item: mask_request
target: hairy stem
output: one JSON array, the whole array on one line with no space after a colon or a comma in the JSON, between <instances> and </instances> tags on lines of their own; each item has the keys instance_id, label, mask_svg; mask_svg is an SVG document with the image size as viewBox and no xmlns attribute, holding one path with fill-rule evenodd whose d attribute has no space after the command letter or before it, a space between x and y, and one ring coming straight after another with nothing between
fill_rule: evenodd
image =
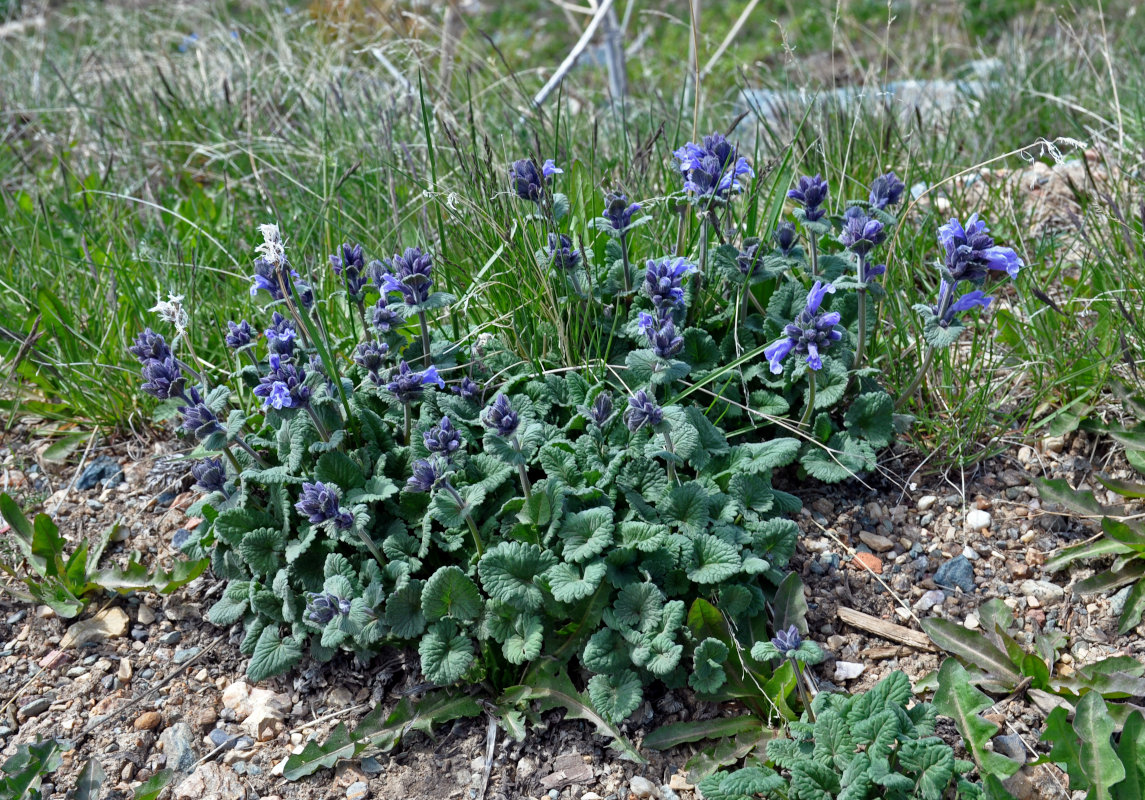
<instances>
[{"instance_id":1,"label":"hairy stem","mask_svg":"<svg viewBox=\"0 0 1145 800\"><path fill-rule=\"evenodd\" d=\"M231 464L235 472L236 480L242 471L242 468L235 456L228 446L225 446L222 451L225 456Z\"/></svg>"},{"instance_id":2,"label":"hairy stem","mask_svg":"<svg viewBox=\"0 0 1145 800\"><path fill-rule=\"evenodd\" d=\"M260 467L265 468L268 466L264 459L248 444L246 442L244 438L236 435L233 441L241 447Z\"/></svg>"},{"instance_id":3,"label":"hairy stem","mask_svg":"<svg viewBox=\"0 0 1145 800\"><path fill-rule=\"evenodd\" d=\"M861 368L865 351L867 328L867 291L864 287L857 290L858 310L858 331L854 362L852 367L855 371Z\"/></svg>"},{"instance_id":4,"label":"hairy stem","mask_svg":"<svg viewBox=\"0 0 1145 800\"><path fill-rule=\"evenodd\" d=\"M518 463L517 468L523 492L527 503L532 497L531 484L528 478L525 463ZM518 437L514 433L509 440L511 445L518 455L521 455L522 449Z\"/></svg>"},{"instance_id":5,"label":"hairy stem","mask_svg":"<svg viewBox=\"0 0 1145 800\"><path fill-rule=\"evenodd\" d=\"M662 432L665 448L670 455L675 456L675 448L669 432L666 428ZM670 481L678 485L679 481L676 473L674 460L670 459L666 461L667 470Z\"/></svg>"},{"instance_id":6,"label":"hairy stem","mask_svg":"<svg viewBox=\"0 0 1145 800\"><path fill-rule=\"evenodd\" d=\"M470 530L474 542L477 555L479 560L483 554L483 547L479 531L469 511L468 505L462 497L452 485L446 480L443 484L443 488L451 495L460 508Z\"/></svg>"},{"instance_id":7,"label":"hairy stem","mask_svg":"<svg viewBox=\"0 0 1145 800\"><path fill-rule=\"evenodd\" d=\"M418 315L423 343L423 364L428 368L431 356L430 349L430 334L427 319L427 314L423 311L419 311Z\"/></svg>"},{"instance_id":8,"label":"hairy stem","mask_svg":"<svg viewBox=\"0 0 1145 800\"><path fill-rule=\"evenodd\" d=\"M804 426L808 424L812 416L815 404L816 392L816 373L813 371L808 371L808 378L809 392L807 404L800 421L800 426Z\"/></svg>"},{"instance_id":9,"label":"hairy stem","mask_svg":"<svg viewBox=\"0 0 1145 800\"><path fill-rule=\"evenodd\" d=\"M818 236L814 233L808 233L810 249L810 262L811 278L815 280L818 276L818 251L817 244Z\"/></svg>"},{"instance_id":10,"label":"hairy stem","mask_svg":"<svg viewBox=\"0 0 1145 800\"><path fill-rule=\"evenodd\" d=\"M403 440L406 445L409 446L411 442L412 418L410 405L408 402L403 404L404 420L404 436Z\"/></svg>"},{"instance_id":11,"label":"hairy stem","mask_svg":"<svg viewBox=\"0 0 1145 800\"><path fill-rule=\"evenodd\" d=\"M935 349L928 345L923 361L919 369L906 389L900 396L895 405L896 411L903 407L918 390L926 373L928 370L933 360Z\"/></svg>"},{"instance_id":12,"label":"hairy stem","mask_svg":"<svg viewBox=\"0 0 1145 800\"><path fill-rule=\"evenodd\" d=\"M630 265L627 244L626 233L622 230L619 235L619 245L621 253L622 263L624 292L626 296L630 295L632 290L630 270Z\"/></svg>"},{"instance_id":13,"label":"hairy stem","mask_svg":"<svg viewBox=\"0 0 1145 800\"><path fill-rule=\"evenodd\" d=\"M795 658L789 656L788 659L794 671L798 691L802 703L811 721L814 722L815 715L805 689L803 681L803 674L801 666Z\"/></svg>"},{"instance_id":14,"label":"hairy stem","mask_svg":"<svg viewBox=\"0 0 1145 800\"><path fill-rule=\"evenodd\" d=\"M305 406L307 412L317 431L324 442L329 442L330 435L328 431L317 415L310 403L308 402Z\"/></svg>"}]
</instances>

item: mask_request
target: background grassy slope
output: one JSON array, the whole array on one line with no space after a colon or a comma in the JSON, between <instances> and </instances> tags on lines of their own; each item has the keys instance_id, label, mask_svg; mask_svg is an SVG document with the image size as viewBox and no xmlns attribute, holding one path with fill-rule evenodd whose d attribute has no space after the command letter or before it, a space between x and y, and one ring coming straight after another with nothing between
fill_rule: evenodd
<instances>
[{"instance_id":1,"label":"background grassy slope","mask_svg":"<svg viewBox=\"0 0 1145 800\"><path fill-rule=\"evenodd\" d=\"M762 175L741 208L745 235L769 232L753 203L785 189L794 172L821 172L854 197L875 174L893 168L911 184L932 184L1042 138L1073 137L1094 144L1121 177L1107 197L1089 197L1075 231L1032 239L1025 208L991 193L982 207L966 207L952 182L952 213L982 212L1000 240L1018 247L1033 267L1007 296L1012 320L1001 341L986 324L956 360L940 365L944 391L930 394L916 432L960 460L982 454L978 435L985 429L1023 430L1065 403L1091 401L1129 348L1136 360L1135 327L1115 309L1115 297L1134 307L1142 281L1139 156L1145 135L1140 41L1145 22L1128 2L1095 9L985 0L959 3L760 3L703 81L698 103L683 102L689 40L697 39L700 66L708 65L747 3L706 3L695 32L685 2L618 4L628 29L630 96L621 119L611 113L603 69L589 56L540 113L528 101L576 39L586 19L546 2L491 3L463 17L450 81L443 81L441 12L412 12L390 4L199 3L183 5L69 3L46 12L46 24L0 38L0 377L8 425L18 408L63 421L123 428L149 419L126 348L161 292L187 295L199 351L224 366L224 322L253 314L247 279L258 223L275 219L291 239L295 264L332 289L326 258L342 240L361 241L374 258L414 243L431 244L440 255L446 284L464 299L448 323L461 335L500 331L535 369L578 365L579 353L536 332L538 317L575 329L576 321L547 295L518 218L522 208L505 194L504 165L523 154L555 158L568 169L560 187L572 196L575 224L589 247L604 245L585 224L601 208L601 190L620 186L656 216L635 246L635 259L667 253L678 233L667 198L679 188L669 153L696 133L727 129L741 113L741 87L825 90L841 85L876 88L889 79L964 75L970 62L995 57L1002 65L983 96L938 119L817 108L802 125L775 130L750 114L735 129ZM914 373L912 304L933 287L934 232L942 216L919 204L893 246L883 318L886 334L874 354L893 392ZM1063 237L1080 233L1086 260L1081 270L1064 262ZM1052 293L1065 313L1049 313L1032 288ZM13 20L36 12L8 3ZM774 170L789 148L794 168ZM991 166L1022 167L1014 155Z\"/></svg>"}]
</instances>

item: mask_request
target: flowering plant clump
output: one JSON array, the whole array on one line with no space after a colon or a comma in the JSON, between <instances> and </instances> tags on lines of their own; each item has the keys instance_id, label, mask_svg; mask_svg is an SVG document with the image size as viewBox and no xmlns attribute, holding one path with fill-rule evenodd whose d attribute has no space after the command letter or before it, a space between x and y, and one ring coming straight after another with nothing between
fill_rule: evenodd
<instances>
[{"instance_id":1,"label":"flowering plant clump","mask_svg":"<svg viewBox=\"0 0 1145 800\"><path fill-rule=\"evenodd\" d=\"M218 625L242 624L250 677L256 680L288 670L306 657L327 660L343 649L367 658L387 644L415 645L427 680L440 684L471 681L559 650L589 671L588 695L604 716L618 721L635 709L649 680L686 684L698 641L684 623L689 606L700 597L720 598L724 611L744 624L765 610L766 588L778 582L795 545L797 499L770 487L770 472L794 459L799 444L791 438L733 445L700 408L661 400L651 389L690 369L675 324L686 312L683 285L695 268L684 259L653 260L646 273L645 340L656 380L637 392L589 380L575 372L557 376L514 375L493 385L478 365L410 362L404 354L445 353L448 345L431 329L426 349L419 323L371 327L336 341L292 292L271 297L263 336L248 323L235 343L252 356L234 375L209 389L185 339L177 340L186 358L160 334L146 330L134 346L153 394L179 402L185 434L201 457L192 470L202 497L192 512L203 519L185 547L191 555L209 555L213 571L229 583L208 617ZM426 252L409 250L367 274L368 282L349 288L350 265L365 263L359 248L345 246L337 277L348 307L401 294L408 320L432 297L433 262ZM716 693L724 678L706 646L704 690Z\"/></svg>"},{"instance_id":2,"label":"flowering plant clump","mask_svg":"<svg viewBox=\"0 0 1145 800\"><path fill-rule=\"evenodd\" d=\"M252 679L283 673L307 657L325 661L345 650L367 659L388 644L417 647L425 679L434 684L498 680L543 655L580 663L592 702L603 717L616 722L636 710L646 685L657 680L717 697L738 668L767 681L774 661L810 663L816 649L787 628L766 637L759 625L795 545L798 499L772 487L772 471L789 466L823 481L838 481L869 470L902 423L865 353L874 336L882 250L898 222L892 213L904 190L892 172L871 183L868 196L832 214L830 186L820 177L802 178L790 192L798 225L772 217L752 232L738 214L751 200L755 171L735 144L715 134L677 150L679 230L674 250L649 252L640 236L651 206L610 192L601 216L571 214L568 197L552 190L561 170L551 161L519 160L509 167L506 206L527 209L518 250L559 312L524 324L580 362L557 369L547 355L522 360L516 328L465 325L467 309L457 310L434 248L408 246L385 260L370 260L362 245L343 243L311 286L289 267L293 254L276 225L262 226L251 290L266 306L261 318L228 323L226 340L240 366L227 376L196 358L180 297L155 307L174 335L147 330L134 342L145 391L179 409L181 434L195 447L198 526L185 547L228 585L208 615L218 625L242 625ZM977 289L989 269L1016 271L1015 259L974 220L941 232L946 263L933 326L951 328L970 306L986 304ZM712 633L716 629L751 633L738 649ZM345 331L326 314L341 310Z\"/></svg>"}]
</instances>

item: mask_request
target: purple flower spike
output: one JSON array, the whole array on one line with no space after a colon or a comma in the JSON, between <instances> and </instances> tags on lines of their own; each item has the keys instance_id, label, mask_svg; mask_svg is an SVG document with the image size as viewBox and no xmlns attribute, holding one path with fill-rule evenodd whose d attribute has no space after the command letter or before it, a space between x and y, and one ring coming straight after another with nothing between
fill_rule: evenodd
<instances>
[{"instance_id":1,"label":"purple flower spike","mask_svg":"<svg viewBox=\"0 0 1145 800\"><path fill-rule=\"evenodd\" d=\"M792 625L788 629L778 631L775 636L770 640L772 645L777 649L783 658L789 658L798 650L803 640L796 626Z\"/></svg>"},{"instance_id":2,"label":"purple flower spike","mask_svg":"<svg viewBox=\"0 0 1145 800\"><path fill-rule=\"evenodd\" d=\"M423 372L414 372L404 360L399 364L398 375L385 387L403 404L408 404L422 395L426 385L435 384L440 388L444 388L444 382L438 375L435 366L431 365Z\"/></svg>"},{"instance_id":3,"label":"purple flower spike","mask_svg":"<svg viewBox=\"0 0 1145 800\"><path fill-rule=\"evenodd\" d=\"M837 312L820 313L819 309L826 294L834 293L835 286L817 281L809 293L805 308L784 331L784 337L766 349L764 355L768 360L772 374L783 373L783 361L792 351L805 356L806 363L813 370L819 370L823 366L820 354L842 338L842 332L836 329L842 316Z\"/></svg>"},{"instance_id":4,"label":"purple flower spike","mask_svg":"<svg viewBox=\"0 0 1145 800\"><path fill-rule=\"evenodd\" d=\"M638 319L638 326L648 339L650 347L658 358L666 360L671 359L682 350L684 342L683 337L677 336L674 324L670 314L658 320L647 312L640 312Z\"/></svg>"},{"instance_id":5,"label":"purple flower spike","mask_svg":"<svg viewBox=\"0 0 1145 800\"><path fill-rule=\"evenodd\" d=\"M383 293L401 292L407 305L416 306L423 304L428 298L433 282L431 275L433 265L431 255L416 247L407 249L401 254L397 254L386 262L389 271L381 275Z\"/></svg>"},{"instance_id":6,"label":"purple flower spike","mask_svg":"<svg viewBox=\"0 0 1145 800\"><path fill-rule=\"evenodd\" d=\"M380 385L382 381L380 373L389 350L388 344L369 341L358 344L353 357L353 361L368 372L371 380L375 385Z\"/></svg>"},{"instance_id":7,"label":"purple flower spike","mask_svg":"<svg viewBox=\"0 0 1145 800\"><path fill-rule=\"evenodd\" d=\"M799 178L797 185L786 193L789 199L793 199L803 207L803 219L808 222L814 222L824 217L826 212L822 207L829 195L828 183L819 174L812 177L804 176Z\"/></svg>"},{"instance_id":8,"label":"purple flower spike","mask_svg":"<svg viewBox=\"0 0 1145 800\"><path fill-rule=\"evenodd\" d=\"M162 361L171 356L172 352L164 337L147 327L143 332L137 335L132 346L128 347L128 351L138 360L142 363L152 360L158 360Z\"/></svg>"},{"instance_id":9,"label":"purple flower spike","mask_svg":"<svg viewBox=\"0 0 1145 800\"><path fill-rule=\"evenodd\" d=\"M253 341L256 335L249 322L243 320L237 324L228 320L228 332L225 337L225 343L230 348L236 350L249 346Z\"/></svg>"},{"instance_id":10,"label":"purple flower spike","mask_svg":"<svg viewBox=\"0 0 1145 800\"><path fill-rule=\"evenodd\" d=\"M684 276L697 271L697 267L681 257L674 258L670 256L657 260L648 260L645 285L654 305L663 313L671 311L682 305L684 298L682 283Z\"/></svg>"},{"instance_id":11,"label":"purple flower spike","mask_svg":"<svg viewBox=\"0 0 1145 800\"><path fill-rule=\"evenodd\" d=\"M625 412L625 422L630 431L634 433L646 425L654 428L663 422L663 409L649 396L645 390L640 390L628 399L628 407Z\"/></svg>"},{"instance_id":12,"label":"purple flower spike","mask_svg":"<svg viewBox=\"0 0 1145 800\"><path fill-rule=\"evenodd\" d=\"M307 620L320 626L328 625L337 616L348 616L352 607L351 600L328 592L306 592L307 600L305 614Z\"/></svg>"},{"instance_id":13,"label":"purple flower spike","mask_svg":"<svg viewBox=\"0 0 1145 800\"><path fill-rule=\"evenodd\" d=\"M460 433L452 424L448 416L444 416L439 424L423 434L423 440L428 452L439 454L449 460L462 444Z\"/></svg>"},{"instance_id":14,"label":"purple flower spike","mask_svg":"<svg viewBox=\"0 0 1145 800\"><path fill-rule=\"evenodd\" d=\"M1011 278L1016 278L1025 264L1013 249L995 245L985 223L974 213L964 226L955 218L939 228L938 238L945 251L945 267L955 282L965 280L977 286L982 285L989 270L1005 271Z\"/></svg>"},{"instance_id":15,"label":"purple flower spike","mask_svg":"<svg viewBox=\"0 0 1145 800\"><path fill-rule=\"evenodd\" d=\"M901 200L906 186L892 171L878 177L872 182L869 195L869 202L874 208L882 210L897 205Z\"/></svg>"},{"instance_id":16,"label":"purple flower spike","mask_svg":"<svg viewBox=\"0 0 1145 800\"><path fill-rule=\"evenodd\" d=\"M641 209L641 205L637 203L628 204L626 195L620 193L611 193L606 196L606 207L603 216L609 221L614 231L623 232L630 226L633 215Z\"/></svg>"},{"instance_id":17,"label":"purple flower spike","mask_svg":"<svg viewBox=\"0 0 1145 800\"><path fill-rule=\"evenodd\" d=\"M289 357L293 354L294 342L297 332L292 322L275 310L272 317L272 326L265 331L269 352L283 356Z\"/></svg>"},{"instance_id":18,"label":"purple flower spike","mask_svg":"<svg viewBox=\"0 0 1145 800\"><path fill-rule=\"evenodd\" d=\"M438 459L433 459L421 459L414 462L412 468L412 474L405 486L405 491L416 493L429 493L444 476L444 464Z\"/></svg>"},{"instance_id":19,"label":"purple flower spike","mask_svg":"<svg viewBox=\"0 0 1145 800\"><path fill-rule=\"evenodd\" d=\"M452 391L465 400L473 400L477 398L480 392L480 386L474 381L465 375L457 386L452 387Z\"/></svg>"},{"instance_id":20,"label":"purple flower spike","mask_svg":"<svg viewBox=\"0 0 1145 800\"><path fill-rule=\"evenodd\" d=\"M886 236L883 223L869 217L860 206L852 206L844 213L843 226L838 238L843 245L857 255L864 256L884 241Z\"/></svg>"},{"instance_id":21,"label":"purple flower spike","mask_svg":"<svg viewBox=\"0 0 1145 800\"><path fill-rule=\"evenodd\" d=\"M521 199L526 200L539 204L546 193L546 185L553 174L562 174L563 170L557 167L552 159L546 160L540 170L532 159L522 159L511 163L509 171L509 175L514 191Z\"/></svg>"},{"instance_id":22,"label":"purple flower spike","mask_svg":"<svg viewBox=\"0 0 1145 800\"><path fill-rule=\"evenodd\" d=\"M680 162L678 168L685 179L684 188L699 197L710 197L725 199L732 193L739 193L743 189L738 179L742 176L754 177L755 173L744 157L738 156L736 148L717 132L705 137L700 144L690 142L672 154Z\"/></svg>"},{"instance_id":23,"label":"purple flower spike","mask_svg":"<svg viewBox=\"0 0 1145 800\"><path fill-rule=\"evenodd\" d=\"M361 244L343 243L340 248L340 252L329 256L330 263L336 275L344 280L348 295L356 301L361 299L369 279L367 272L363 249Z\"/></svg>"},{"instance_id":24,"label":"purple flower spike","mask_svg":"<svg viewBox=\"0 0 1145 800\"><path fill-rule=\"evenodd\" d=\"M150 359L144 362L142 372L145 382L141 387L144 392L159 399L164 400L176 397L183 397L186 381L180 366L173 356L169 355L163 359Z\"/></svg>"},{"instance_id":25,"label":"purple flower spike","mask_svg":"<svg viewBox=\"0 0 1145 800\"><path fill-rule=\"evenodd\" d=\"M611 394L607 392L603 392L597 396L592 405L588 410L588 417L593 424L602 429L612 416L614 408Z\"/></svg>"},{"instance_id":26,"label":"purple flower spike","mask_svg":"<svg viewBox=\"0 0 1145 800\"><path fill-rule=\"evenodd\" d=\"M507 439L515 434L519 425L519 416L513 408L507 396L499 393L491 406L486 409L482 416L483 423L496 434Z\"/></svg>"},{"instance_id":27,"label":"purple flower spike","mask_svg":"<svg viewBox=\"0 0 1145 800\"><path fill-rule=\"evenodd\" d=\"M180 427L183 432L201 442L213 434L224 430L217 417L203 402L197 390L193 388L189 390L191 404L179 407L178 411L185 417Z\"/></svg>"},{"instance_id":28,"label":"purple flower spike","mask_svg":"<svg viewBox=\"0 0 1145 800\"><path fill-rule=\"evenodd\" d=\"M773 240L777 248L782 255L786 256L790 255L797 241L797 235L795 225L788 221L781 221L777 226L773 234Z\"/></svg>"},{"instance_id":29,"label":"purple flower spike","mask_svg":"<svg viewBox=\"0 0 1145 800\"><path fill-rule=\"evenodd\" d=\"M354 521L352 514L340 507L338 493L336 487L327 485L321 482L309 483L304 482L299 500L294 506L300 515L307 517L311 524L317 525L332 521L338 529L347 530L353 527Z\"/></svg>"},{"instance_id":30,"label":"purple flower spike","mask_svg":"<svg viewBox=\"0 0 1145 800\"><path fill-rule=\"evenodd\" d=\"M386 333L405 324L405 318L396 310L388 305L387 299L384 294L377 301L372 310L372 324L375 330L380 333Z\"/></svg>"},{"instance_id":31,"label":"purple flower spike","mask_svg":"<svg viewBox=\"0 0 1145 800\"><path fill-rule=\"evenodd\" d=\"M252 390L256 396L263 398L264 408L274 408L280 410L290 408L300 408L308 405L311 392L305 382L306 374L302 367L286 362L277 354L271 354L269 359L270 369L260 380L260 384Z\"/></svg>"},{"instance_id":32,"label":"purple flower spike","mask_svg":"<svg viewBox=\"0 0 1145 800\"><path fill-rule=\"evenodd\" d=\"M581 256L579 250L574 247L571 239L567 235L561 234L549 233L546 251L551 265L557 270L568 271L576 269L580 262Z\"/></svg>"},{"instance_id":33,"label":"purple flower spike","mask_svg":"<svg viewBox=\"0 0 1145 800\"><path fill-rule=\"evenodd\" d=\"M220 457L209 457L195 463L190 470L199 490L206 494L218 491L223 493L226 476L226 469Z\"/></svg>"}]
</instances>

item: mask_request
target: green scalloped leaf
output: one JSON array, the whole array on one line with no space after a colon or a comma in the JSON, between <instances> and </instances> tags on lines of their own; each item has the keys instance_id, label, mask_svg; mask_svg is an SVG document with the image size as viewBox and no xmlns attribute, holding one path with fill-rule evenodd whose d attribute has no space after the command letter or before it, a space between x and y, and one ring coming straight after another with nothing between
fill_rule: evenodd
<instances>
[{"instance_id":1,"label":"green scalloped leaf","mask_svg":"<svg viewBox=\"0 0 1145 800\"><path fill-rule=\"evenodd\" d=\"M478 587L458 566L449 565L438 569L425 583L421 596L421 604L422 612L428 621L435 622L444 617L467 621L475 620L480 616L483 605Z\"/></svg>"}]
</instances>

